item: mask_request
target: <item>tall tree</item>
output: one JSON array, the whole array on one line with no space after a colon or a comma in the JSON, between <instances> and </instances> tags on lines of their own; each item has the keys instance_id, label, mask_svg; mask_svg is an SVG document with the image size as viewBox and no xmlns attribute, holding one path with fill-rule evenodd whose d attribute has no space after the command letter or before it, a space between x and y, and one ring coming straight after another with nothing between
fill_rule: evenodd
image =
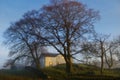
<instances>
[{"instance_id":1,"label":"tall tree","mask_svg":"<svg viewBox=\"0 0 120 80\"><path fill-rule=\"evenodd\" d=\"M64 58L66 62L66 70L69 74L72 70L72 59L71 59L73 54L75 54L77 49L75 49L75 45L76 47L80 41L83 37L85 37L84 35L93 31L93 24L97 19L98 21L99 16L98 11L94 11L93 9L88 9L86 6L79 2L74 0L52 0L50 5L46 6L43 7L40 16L43 16L42 20L44 25L42 26L44 27L43 32L43 36L42 36L38 34L33 34L35 35L39 38L43 39L49 44L55 48Z\"/></svg>"},{"instance_id":2,"label":"tall tree","mask_svg":"<svg viewBox=\"0 0 120 80\"><path fill-rule=\"evenodd\" d=\"M38 69L40 68L40 60L41 54L44 50L45 51L47 50L41 45L40 40L39 40L34 36L33 36L28 33L32 28L30 25L30 22L29 23L27 19L23 18L25 19L22 19L12 24L11 25L6 31L4 35L6 40L5 41L5 42L10 48L9 56L13 58L9 60L11 61L8 60L5 65L7 66L7 65L16 63L17 62L23 60L23 62L30 65L35 64ZM30 21L31 21L31 19L28 20Z\"/></svg>"}]
</instances>

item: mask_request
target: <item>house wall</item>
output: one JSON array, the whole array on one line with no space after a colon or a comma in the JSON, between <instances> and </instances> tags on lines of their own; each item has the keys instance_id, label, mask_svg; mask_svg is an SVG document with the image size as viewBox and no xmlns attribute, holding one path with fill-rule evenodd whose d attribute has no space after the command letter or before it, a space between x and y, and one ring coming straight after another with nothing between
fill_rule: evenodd
<instances>
[{"instance_id":1,"label":"house wall","mask_svg":"<svg viewBox=\"0 0 120 80\"><path fill-rule=\"evenodd\" d=\"M59 55L55 57L45 57L45 67L52 66L54 66L58 64L62 64L66 62L65 61L64 58L60 55Z\"/></svg>"},{"instance_id":2,"label":"house wall","mask_svg":"<svg viewBox=\"0 0 120 80\"><path fill-rule=\"evenodd\" d=\"M65 63L64 57L61 55L59 55L55 58L57 58L56 61L57 64L61 64Z\"/></svg>"},{"instance_id":3,"label":"house wall","mask_svg":"<svg viewBox=\"0 0 120 80\"><path fill-rule=\"evenodd\" d=\"M55 66L56 64L56 57L45 57L45 67L51 66Z\"/></svg>"}]
</instances>

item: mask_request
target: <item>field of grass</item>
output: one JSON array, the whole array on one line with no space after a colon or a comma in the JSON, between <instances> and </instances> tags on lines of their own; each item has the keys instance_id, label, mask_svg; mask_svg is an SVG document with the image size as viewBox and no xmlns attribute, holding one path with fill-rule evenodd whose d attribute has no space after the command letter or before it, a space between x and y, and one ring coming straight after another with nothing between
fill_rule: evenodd
<instances>
[{"instance_id":1,"label":"field of grass","mask_svg":"<svg viewBox=\"0 0 120 80\"><path fill-rule=\"evenodd\" d=\"M68 76L65 71L65 66L63 63L62 65L58 65L53 67L47 67L41 70L48 76L49 79L45 79L48 80L120 80L120 69L110 69L112 70L105 69L103 75L100 74L100 69L97 67L89 65L78 64L74 64L73 69L73 70L72 74L68 74L70 75ZM29 71L25 69L21 70L0 70L0 80L44 80L39 77L37 76L36 75L34 72Z\"/></svg>"}]
</instances>

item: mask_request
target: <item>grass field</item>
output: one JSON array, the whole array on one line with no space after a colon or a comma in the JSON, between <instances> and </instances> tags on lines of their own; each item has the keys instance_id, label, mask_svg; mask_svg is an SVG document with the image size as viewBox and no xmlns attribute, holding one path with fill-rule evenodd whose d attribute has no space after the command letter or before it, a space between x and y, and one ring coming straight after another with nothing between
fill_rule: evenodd
<instances>
[{"instance_id":1,"label":"grass field","mask_svg":"<svg viewBox=\"0 0 120 80\"><path fill-rule=\"evenodd\" d=\"M68 76L65 71L65 66L63 63L62 65L58 65L53 67L47 67L41 70L50 78L45 80L120 80L120 69L114 69L108 70L110 69L105 69L103 75L100 74L100 69L97 67L89 65L79 64L74 64L73 69L73 73ZM21 70L0 70L0 80L44 80L39 77L37 76L36 75L34 72L29 71L25 69Z\"/></svg>"}]
</instances>

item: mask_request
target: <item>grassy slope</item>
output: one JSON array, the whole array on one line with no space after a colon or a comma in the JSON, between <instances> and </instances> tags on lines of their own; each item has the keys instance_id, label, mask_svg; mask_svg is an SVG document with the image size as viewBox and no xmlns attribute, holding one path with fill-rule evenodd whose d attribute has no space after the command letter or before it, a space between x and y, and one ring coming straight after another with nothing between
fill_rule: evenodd
<instances>
[{"instance_id":1,"label":"grassy slope","mask_svg":"<svg viewBox=\"0 0 120 80\"><path fill-rule=\"evenodd\" d=\"M74 64L73 71L73 73L68 76L66 75L65 70L65 65L60 65L53 67L49 67L44 69L44 72L47 72L45 73L53 78L53 79L58 80L70 80L70 79L67 78L71 78L71 80L80 80L84 79L82 80L107 80L105 79L110 80L114 80L112 79L117 80L119 77L120 79L119 75L120 77L120 69L118 70L114 69L116 70L109 70L105 69L103 75L100 74L100 68L94 66L88 65L79 64L79 65Z\"/></svg>"},{"instance_id":2,"label":"grassy slope","mask_svg":"<svg viewBox=\"0 0 120 80\"><path fill-rule=\"evenodd\" d=\"M87 65L80 64L78 65L74 64L73 71L73 73L68 76L67 75L65 71L65 66L64 64L62 65L58 65L54 67L48 67L43 69L43 72L47 74L49 76L50 80L111 80L115 79L113 80L118 80L118 79L120 75L120 69L108 70L104 70L104 73L101 77L100 73L99 69L100 70L98 67ZM16 70L18 71L14 70L1 70L0 73L0 80L35 80L36 76L35 74L26 70Z\"/></svg>"}]
</instances>

